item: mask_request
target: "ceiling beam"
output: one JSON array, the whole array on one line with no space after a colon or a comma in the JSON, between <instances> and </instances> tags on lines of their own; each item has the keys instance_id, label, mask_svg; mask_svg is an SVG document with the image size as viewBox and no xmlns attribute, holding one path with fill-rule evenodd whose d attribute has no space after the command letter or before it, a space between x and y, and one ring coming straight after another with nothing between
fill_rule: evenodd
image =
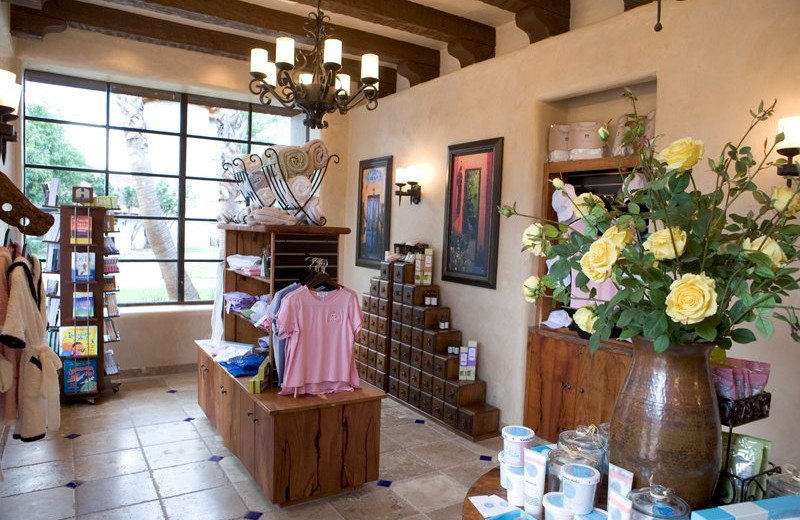
<instances>
[{"instance_id":1,"label":"ceiling beam","mask_svg":"<svg viewBox=\"0 0 800 520\"><path fill-rule=\"evenodd\" d=\"M445 42L449 42L456 39L468 39L494 49L496 43L495 29L491 26L406 0L321 0L321 9L335 13L390 27L414 34ZM316 8L318 0L294 0L295 2Z\"/></svg>"},{"instance_id":2,"label":"ceiling beam","mask_svg":"<svg viewBox=\"0 0 800 520\"><path fill-rule=\"evenodd\" d=\"M296 15L238 0L123 0L115 0L115 4L128 6L178 17L188 20L209 23L224 28L240 30L270 37L291 35L299 42L308 45L314 45L313 37L308 35L304 26L309 19L305 16ZM336 38L342 40L344 53L359 55L366 53L377 53L383 61L395 64L406 61L413 61L434 67L439 67L440 55L438 50L338 25L327 24Z\"/></svg>"},{"instance_id":3,"label":"ceiling beam","mask_svg":"<svg viewBox=\"0 0 800 520\"><path fill-rule=\"evenodd\" d=\"M50 1L46 3L41 11L11 5L10 27L12 36L39 39L50 33L62 31L69 27L128 39L241 60L249 60L250 48L258 46L266 48L269 52L274 53L274 44L250 38L176 23L71 0ZM396 91L396 70L382 65L379 70L380 96L384 97ZM357 60L343 59L343 71L357 79L360 75L360 64Z\"/></svg>"},{"instance_id":4,"label":"ceiling beam","mask_svg":"<svg viewBox=\"0 0 800 520\"><path fill-rule=\"evenodd\" d=\"M570 25L570 0L480 0L485 3L515 13L515 24L528 35L529 42L533 43L542 39L569 31Z\"/></svg>"},{"instance_id":5,"label":"ceiling beam","mask_svg":"<svg viewBox=\"0 0 800 520\"><path fill-rule=\"evenodd\" d=\"M570 17L570 0L479 0L486 4L491 5L510 12L516 13L530 7L538 7L566 17Z\"/></svg>"},{"instance_id":6,"label":"ceiling beam","mask_svg":"<svg viewBox=\"0 0 800 520\"><path fill-rule=\"evenodd\" d=\"M624 0L624 10L627 11L634 8L653 2L655 0Z\"/></svg>"}]
</instances>

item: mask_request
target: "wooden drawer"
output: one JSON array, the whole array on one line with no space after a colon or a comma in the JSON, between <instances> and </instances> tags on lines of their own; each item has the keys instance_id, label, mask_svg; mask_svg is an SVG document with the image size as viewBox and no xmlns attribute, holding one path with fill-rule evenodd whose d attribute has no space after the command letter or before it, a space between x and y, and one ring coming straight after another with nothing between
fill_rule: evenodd
<instances>
[{"instance_id":1,"label":"wooden drawer","mask_svg":"<svg viewBox=\"0 0 800 520\"><path fill-rule=\"evenodd\" d=\"M391 325L391 336L393 340L401 341L400 340L402 333L402 322L392 320Z\"/></svg>"},{"instance_id":2,"label":"wooden drawer","mask_svg":"<svg viewBox=\"0 0 800 520\"><path fill-rule=\"evenodd\" d=\"M367 365L361 362L357 363L357 370L360 378L364 380L367 380Z\"/></svg>"},{"instance_id":3,"label":"wooden drawer","mask_svg":"<svg viewBox=\"0 0 800 520\"><path fill-rule=\"evenodd\" d=\"M400 363L396 358L394 359L389 360L389 373L390 377L397 378L399 377L399 369Z\"/></svg>"},{"instance_id":4,"label":"wooden drawer","mask_svg":"<svg viewBox=\"0 0 800 520\"><path fill-rule=\"evenodd\" d=\"M419 409L420 401L420 393L419 389L411 387L409 390L409 404Z\"/></svg>"},{"instance_id":5,"label":"wooden drawer","mask_svg":"<svg viewBox=\"0 0 800 520\"><path fill-rule=\"evenodd\" d=\"M379 298L378 301L377 316L385 318L390 318L390 312L391 304L389 300L381 298Z\"/></svg>"},{"instance_id":6,"label":"wooden drawer","mask_svg":"<svg viewBox=\"0 0 800 520\"><path fill-rule=\"evenodd\" d=\"M420 349L422 348L424 333L423 329L416 328L412 328L411 341L411 345L416 348Z\"/></svg>"},{"instance_id":7,"label":"wooden drawer","mask_svg":"<svg viewBox=\"0 0 800 520\"><path fill-rule=\"evenodd\" d=\"M403 286L397 283L393 283L392 288L392 301L398 303L402 301L403 291Z\"/></svg>"},{"instance_id":8,"label":"wooden drawer","mask_svg":"<svg viewBox=\"0 0 800 520\"><path fill-rule=\"evenodd\" d=\"M384 354L388 352L388 348L389 342L388 336L380 334L376 334L376 352Z\"/></svg>"},{"instance_id":9,"label":"wooden drawer","mask_svg":"<svg viewBox=\"0 0 800 520\"><path fill-rule=\"evenodd\" d=\"M377 321L377 327L376 332L380 334L386 335L390 333L389 324L389 320L385 317L381 317L376 315Z\"/></svg>"},{"instance_id":10,"label":"wooden drawer","mask_svg":"<svg viewBox=\"0 0 800 520\"><path fill-rule=\"evenodd\" d=\"M437 296L437 301L440 295L439 286L434 285L422 286L410 284L403 285L403 294L402 303L414 306L425 306L425 298L428 294Z\"/></svg>"},{"instance_id":11,"label":"wooden drawer","mask_svg":"<svg viewBox=\"0 0 800 520\"><path fill-rule=\"evenodd\" d=\"M368 343L369 332L367 328L368 324L368 314L365 313L362 318L363 324L360 334L360 343L366 346Z\"/></svg>"},{"instance_id":12,"label":"wooden drawer","mask_svg":"<svg viewBox=\"0 0 800 520\"><path fill-rule=\"evenodd\" d=\"M399 380L396 378L390 375L388 379L389 379L388 390L390 394L396 397L399 397Z\"/></svg>"},{"instance_id":13,"label":"wooden drawer","mask_svg":"<svg viewBox=\"0 0 800 520\"><path fill-rule=\"evenodd\" d=\"M362 311L367 312L369 312L370 309L371 297L368 293L363 293L361 296L361 307Z\"/></svg>"},{"instance_id":14,"label":"wooden drawer","mask_svg":"<svg viewBox=\"0 0 800 520\"><path fill-rule=\"evenodd\" d=\"M391 287L392 283L387 280L379 280L379 286L378 297L388 299L391 297Z\"/></svg>"},{"instance_id":15,"label":"wooden drawer","mask_svg":"<svg viewBox=\"0 0 800 520\"><path fill-rule=\"evenodd\" d=\"M443 420L445 423L453 428L457 428L458 416L458 410L455 406L445 403L444 406L444 413Z\"/></svg>"},{"instance_id":16,"label":"wooden drawer","mask_svg":"<svg viewBox=\"0 0 800 520\"><path fill-rule=\"evenodd\" d=\"M409 396L409 392L410 388L408 384L400 380L399 385L399 389L398 393L401 400L408 402Z\"/></svg>"},{"instance_id":17,"label":"wooden drawer","mask_svg":"<svg viewBox=\"0 0 800 520\"><path fill-rule=\"evenodd\" d=\"M393 272L394 262L382 261L380 263L380 272L379 277L381 280L385 280L389 281L393 280Z\"/></svg>"},{"instance_id":18,"label":"wooden drawer","mask_svg":"<svg viewBox=\"0 0 800 520\"><path fill-rule=\"evenodd\" d=\"M432 392L432 386L433 378L432 374L428 373L422 372L420 376L420 388L421 392L429 394L433 393Z\"/></svg>"},{"instance_id":19,"label":"wooden drawer","mask_svg":"<svg viewBox=\"0 0 800 520\"><path fill-rule=\"evenodd\" d=\"M400 350L400 361L407 364L410 364L411 346L406 344L401 343Z\"/></svg>"},{"instance_id":20,"label":"wooden drawer","mask_svg":"<svg viewBox=\"0 0 800 520\"><path fill-rule=\"evenodd\" d=\"M369 311L370 314L375 314L377 315L379 308L379 306L380 298L376 297L371 297Z\"/></svg>"},{"instance_id":21,"label":"wooden drawer","mask_svg":"<svg viewBox=\"0 0 800 520\"><path fill-rule=\"evenodd\" d=\"M401 342L410 346L411 345L412 327L409 325L403 324L401 331L401 337L400 335Z\"/></svg>"},{"instance_id":22,"label":"wooden drawer","mask_svg":"<svg viewBox=\"0 0 800 520\"><path fill-rule=\"evenodd\" d=\"M359 356L358 360L362 363L368 363L369 348L363 345L359 351Z\"/></svg>"},{"instance_id":23,"label":"wooden drawer","mask_svg":"<svg viewBox=\"0 0 800 520\"><path fill-rule=\"evenodd\" d=\"M353 356L354 360L359 361L360 359L360 351L362 347L361 347L360 343L356 342L355 344L354 342L353 352Z\"/></svg>"},{"instance_id":24,"label":"wooden drawer","mask_svg":"<svg viewBox=\"0 0 800 520\"><path fill-rule=\"evenodd\" d=\"M421 369L422 365L422 351L419 349L412 346L411 351L410 360L410 364L417 369Z\"/></svg>"},{"instance_id":25,"label":"wooden drawer","mask_svg":"<svg viewBox=\"0 0 800 520\"><path fill-rule=\"evenodd\" d=\"M367 343L367 347L374 350L376 348L377 342L377 334L371 331L368 332Z\"/></svg>"},{"instance_id":26,"label":"wooden drawer","mask_svg":"<svg viewBox=\"0 0 800 520\"><path fill-rule=\"evenodd\" d=\"M434 354L426 352L422 352L422 364L421 369L425 372L430 373L428 374L433 374L433 368Z\"/></svg>"},{"instance_id":27,"label":"wooden drawer","mask_svg":"<svg viewBox=\"0 0 800 520\"><path fill-rule=\"evenodd\" d=\"M414 264L398 262L394 264L393 269L394 278L393 279L395 284L408 284L414 282Z\"/></svg>"},{"instance_id":28,"label":"wooden drawer","mask_svg":"<svg viewBox=\"0 0 800 520\"><path fill-rule=\"evenodd\" d=\"M376 359L374 365L376 369L382 372L386 371L387 366L386 362L387 358L385 354L378 352L376 355Z\"/></svg>"},{"instance_id":29,"label":"wooden drawer","mask_svg":"<svg viewBox=\"0 0 800 520\"><path fill-rule=\"evenodd\" d=\"M444 399L446 403L455 406L459 408L468 404L480 403L485 401L486 385L484 381L480 380L474 381L450 381L446 382Z\"/></svg>"},{"instance_id":30,"label":"wooden drawer","mask_svg":"<svg viewBox=\"0 0 800 520\"><path fill-rule=\"evenodd\" d=\"M459 408L457 428L466 434L475 437L496 433L499 427L499 409L493 406L483 403L475 403Z\"/></svg>"},{"instance_id":31,"label":"wooden drawer","mask_svg":"<svg viewBox=\"0 0 800 520\"><path fill-rule=\"evenodd\" d=\"M392 320L397 322L401 322L402 318L402 308L403 310L402 304L397 302L393 302L391 306L391 316Z\"/></svg>"},{"instance_id":32,"label":"wooden drawer","mask_svg":"<svg viewBox=\"0 0 800 520\"><path fill-rule=\"evenodd\" d=\"M369 349L367 362L368 366L373 367L373 368L376 366L377 352L374 350Z\"/></svg>"},{"instance_id":33,"label":"wooden drawer","mask_svg":"<svg viewBox=\"0 0 800 520\"><path fill-rule=\"evenodd\" d=\"M375 383L375 369L372 367L367 367L367 376L366 378L367 382L374 385Z\"/></svg>"},{"instance_id":34,"label":"wooden drawer","mask_svg":"<svg viewBox=\"0 0 800 520\"><path fill-rule=\"evenodd\" d=\"M392 339L390 346L390 357L395 360L400 359L401 344L399 339Z\"/></svg>"},{"instance_id":35,"label":"wooden drawer","mask_svg":"<svg viewBox=\"0 0 800 520\"><path fill-rule=\"evenodd\" d=\"M408 384L410 376L410 368L411 368L408 364L404 363L400 363L399 366L398 377L401 382Z\"/></svg>"},{"instance_id":36,"label":"wooden drawer","mask_svg":"<svg viewBox=\"0 0 800 520\"><path fill-rule=\"evenodd\" d=\"M409 385L414 388L419 389L421 381L421 372L419 369L412 366L409 370L410 370L409 381Z\"/></svg>"},{"instance_id":37,"label":"wooden drawer","mask_svg":"<svg viewBox=\"0 0 800 520\"><path fill-rule=\"evenodd\" d=\"M370 296L374 297L378 297L379 295L379 287L380 279L376 277L374 277L370 279L370 288L369 292Z\"/></svg>"},{"instance_id":38,"label":"wooden drawer","mask_svg":"<svg viewBox=\"0 0 800 520\"><path fill-rule=\"evenodd\" d=\"M376 332L377 331L378 323L378 318L377 314L370 314L369 317L369 323L368 330L372 332Z\"/></svg>"},{"instance_id":39,"label":"wooden drawer","mask_svg":"<svg viewBox=\"0 0 800 520\"><path fill-rule=\"evenodd\" d=\"M424 351L436 354L447 354L447 346L454 345L461 346L462 342L462 336L460 331L453 330L447 331L439 331L425 330L423 333L423 343L422 347Z\"/></svg>"},{"instance_id":40,"label":"wooden drawer","mask_svg":"<svg viewBox=\"0 0 800 520\"><path fill-rule=\"evenodd\" d=\"M434 376L432 380L431 393L432 396L443 401L444 401L445 386L446 382L442 379Z\"/></svg>"},{"instance_id":41,"label":"wooden drawer","mask_svg":"<svg viewBox=\"0 0 800 520\"><path fill-rule=\"evenodd\" d=\"M445 321L450 322L450 309L447 307L434 307L414 306L412 313L412 320L411 324L415 327L423 329L438 329L440 321Z\"/></svg>"},{"instance_id":42,"label":"wooden drawer","mask_svg":"<svg viewBox=\"0 0 800 520\"><path fill-rule=\"evenodd\" d=\"M430 414L431 412L431 406L432 398L429 394L424 392L420 389L420 401L419 408L424 412Z\"/></svg>"},{"instance_id":43,"label":"wooden drawer","mask_svg":"<svg viewBox=\"0 0 800 520\"><path fill-rule=\"evenodd\" d=\"M434 376L447 380L458 380L459 355L446 355L435 355L433 364L434 366L433 372Z\"/></svg>"},{"instance_id":44,"label":"wooden drawer","mask_svg":"<svg viewBox=\"0 0 800 520\"><path fill-rule=\"evenodd\" d=\"M376 369L375 372L375 386L383 390L386 390L386 386L388 378L384 372Z\"/></svg>"},{"instance_id":45,"label":"wooden drawer","mask_svg":"<svg viewBox=\"0 0 800 520\"><path fill-rule=\"evenodd\" d=\"M435 397L431 397L431 415L439 420L443 420L444 412L444 401Z\"/></svg>"},{"instance_id":46,"label":"wooden drawer","mask_svg":"<svg viewBox=\"0 0 800 520\"><path fill-rule=\"evenodd\" d=\"M412 323L413 315L413 306L402 304L402 311L401 318L402 323L410 325Z\"/></svg>"}]
</instances>

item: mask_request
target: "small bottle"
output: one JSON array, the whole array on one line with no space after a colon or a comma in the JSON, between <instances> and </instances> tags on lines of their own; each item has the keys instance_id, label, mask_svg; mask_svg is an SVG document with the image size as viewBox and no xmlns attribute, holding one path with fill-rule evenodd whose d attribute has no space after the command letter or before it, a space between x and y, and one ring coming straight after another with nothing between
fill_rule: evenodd
<instances>
[{"instance_id":1,"label":"small bottle","mask_svg":"<svg viewBox=\"0 0 800 520\"><path fill-rule=\"evenodd\" d=\"M425 293L424 304L426 306L432 306L431 300L432 300L430 291L429 291Z\"/></svg>"},{"instance_id":2,"label":"small bottle","mask_svg":"<svg viewBox=\"0 0 800 520\"><path fill-rule=\"evenodd\" d=\"M443 319L439 321L439 330L448 330L449 326L449 322L444 319Z\"/></svg>"},{"instance_id":3,"label":"small bottle","mask_svg":"<svg viewBox=\"0 0 800 520\"><path fill-rule=\"evenodd\" d=\"M436 293L432 291L430 291L430 306L436 307L438 304L438 297Z\"/></svg>"}]
</instances>

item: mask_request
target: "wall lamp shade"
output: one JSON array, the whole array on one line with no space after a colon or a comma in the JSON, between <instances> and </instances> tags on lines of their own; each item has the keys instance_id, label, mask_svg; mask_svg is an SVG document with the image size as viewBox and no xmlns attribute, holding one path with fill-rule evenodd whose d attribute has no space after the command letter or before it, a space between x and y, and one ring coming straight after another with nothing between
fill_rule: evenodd
<instances>
[{"instance_id":1,"label":"wall lamp shade","mask_svg":"<svg viewBox=\"0 0 800 520\"><path fill-rule=\"evenodd\" d=\"M777 152L787 158L786 164L778 165L778 175L789 177L798 177L798 163L793 163L793 157L800 154L800 116L781 118L778 123L778 127L779 133L784 133L784 140L777 144Z\"/></svg>"},{"instance_id":2,"label":"wall lamp shade","mask_svg":"<svg viewBox=\"0 0 800 520\"><path fill-rule=\"evenodd\" d=\"M15 142L17 138L16 128L10 123L18 118L16 114L19 105L22 86L16 83L16 74L4 70L0 70L0 160L5 163L6 157L7 142Z\"/></svg>"},{"instance_id":3,"label":"wall lamp shade","mask_svg":"<svg viewBox=\"0 0 800 520\"><path fill-rule=\"evenodd\" d=\"M394 193L398 196L399 204L402 204L402 197L409 197L410 205L419 204L421 200L421 187L417 181L411 180L413 173L412 169L404 168L398 168L395 173L395 183L398 188ZM406 185L410 186L406 190L403 189Z\"/></svg>"}]
</instances>

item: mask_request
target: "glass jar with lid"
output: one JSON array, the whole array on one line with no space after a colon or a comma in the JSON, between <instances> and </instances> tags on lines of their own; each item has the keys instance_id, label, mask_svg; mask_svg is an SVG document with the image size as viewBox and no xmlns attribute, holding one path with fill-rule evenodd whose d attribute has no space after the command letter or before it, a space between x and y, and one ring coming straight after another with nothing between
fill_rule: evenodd
<instances>
[{"instance_id":1,"label":"glass jar with lid","mask_svg":"<svg viewBox=\"0 0 800 520\"><path fill-rule=\"evenodd\" d=\"M690 506L671 489L656 485L651 485L650 487L633 490L627 495L632 504L631 520L679 520L689 518Z\"/></svg>"},{"instance_id":2,"label":"glass jar with lid","mask_svg":"<svg viewBox=\"0 0 800 520\"><path fill-rule=\"evenodd\" d=\"M561 491L561 470L562 466L572 463L583 464L590 466L600 471L602 462L578 450L568 447L559 447L548 452L546 488L546 492L557 492Z\"/></svg>"},{"instance_id":3,"label":"glass jar with lid","mask_svg":"<svg viewBox=\"0 0 800 520\"><path fill-rule=\"evenodd\" d=\"M800 495L800 470L793 465L789 464L784 466L781 473L770 475L767 479L767 493L766 498L776 497L790 495Z\"/></svg>"},{"instance_id":4,"label":"glass jar with lid","mask_svg":"<svg viewBox=\"0 0 800 520\"><path fill-rule=\"evenodd\" d=\"M597 426L593 425L585 426L581 425L574 430L565 430L559 434L558 447L576 450L602 463L600 469L603 474L607 474L607 435L604 439L602 431Z\"/></svg>"}]
</instances>

